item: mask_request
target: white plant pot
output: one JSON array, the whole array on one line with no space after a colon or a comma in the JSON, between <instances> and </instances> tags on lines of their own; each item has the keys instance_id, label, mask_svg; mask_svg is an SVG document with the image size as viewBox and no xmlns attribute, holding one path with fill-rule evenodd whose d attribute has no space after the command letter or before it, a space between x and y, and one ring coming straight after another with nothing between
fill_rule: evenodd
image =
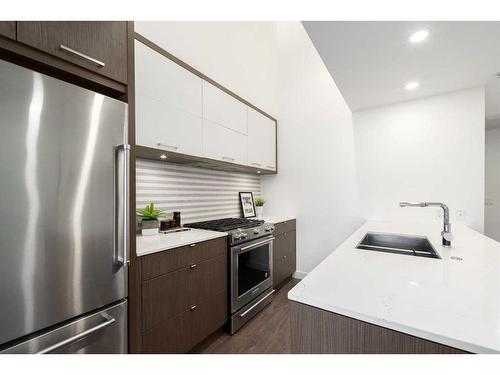
<instances>
[{"instance_id":1,"label":"white plant pot","mask_svg":"<svg viewBox=\"0 0 500 375\"><path fill-rule=\"evenodd\" d=\"M257 207L256 208L256 214L257 218L262 218L263 216L263 206L259 206Z\"/></svg>"},{"instance_id":2,"label":"white plant pot","mask_svg":"<svg viewBox=\"0 0 500 375\"><path fill-rule=\"evenodd\" d=\"M142 229L141 232L142 236L150 236L159 234L159 228L153 228L151 229Z\"/></svg>"},{"instance_id":3,"label":"white plant pot","mask_svg":"<svg viewBox=\"0 0 500 375\"><path fill-rule=\"evenodd\" d=\"M159 220L142 220L141 223L141 234L144 236L155 235L159 233L159 230L160 224Z\"/></svg>"}]
</instances>

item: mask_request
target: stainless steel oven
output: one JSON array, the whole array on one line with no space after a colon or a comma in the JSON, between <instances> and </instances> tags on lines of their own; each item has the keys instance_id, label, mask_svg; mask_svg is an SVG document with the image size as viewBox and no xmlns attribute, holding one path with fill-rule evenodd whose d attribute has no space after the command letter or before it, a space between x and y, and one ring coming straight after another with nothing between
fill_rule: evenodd
<instances>
[{"instance_id":1,"label":"stainless steel oven","mask_svg":"<svg viewBox=\"0 0 500 375\"><path fill-rule=\"evenodd\" d=\"M231 247L230 305L232 318L231 323L231 333L233 333L250 319L266 305L272 300L271 296L274 291L272 288L273 267L272 262L273 243L274 237L271 235Z\"/></svg>"}]
</instances>

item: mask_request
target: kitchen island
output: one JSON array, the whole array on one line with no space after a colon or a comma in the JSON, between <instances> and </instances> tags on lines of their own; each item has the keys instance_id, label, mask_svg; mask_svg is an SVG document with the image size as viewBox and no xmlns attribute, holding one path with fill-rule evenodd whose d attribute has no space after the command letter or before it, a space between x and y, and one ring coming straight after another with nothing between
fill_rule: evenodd
<instances>
[{"instance_id":1,"label":"kitchen island","mask_svg":"<svg viewBox=\"0 0 500 375\"><path fill-rule=\"evenodd\" d=\"M288 297L292 302L292 352L300 353L500 353L500 243L493 240L463 225L457 224L452 228L455 238L450 249L441 245L440 224L436 222L425 224L379 222L369 221L364 224L288 293ZM442 259L436 259L364 250L355 248L367 232L426 236Z\"/></svg>"}]
</instances>

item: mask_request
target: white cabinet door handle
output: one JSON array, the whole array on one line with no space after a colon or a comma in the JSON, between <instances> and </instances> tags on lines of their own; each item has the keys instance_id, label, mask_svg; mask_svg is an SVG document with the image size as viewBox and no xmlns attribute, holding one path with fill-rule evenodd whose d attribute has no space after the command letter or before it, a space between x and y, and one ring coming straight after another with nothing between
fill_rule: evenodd
<instances>
[{"instance_id":1,"label":"white cabinet door handle","mask_svg":"<svg viewBox=\"0 0 500 375\"><path fill-rule=\"evenodd\" d=\"M160 148L173 149L175 151L179 148L178 146L170 145L164 143L158 142L157 145L158 148Z\"/></svg>"}]
</instances>

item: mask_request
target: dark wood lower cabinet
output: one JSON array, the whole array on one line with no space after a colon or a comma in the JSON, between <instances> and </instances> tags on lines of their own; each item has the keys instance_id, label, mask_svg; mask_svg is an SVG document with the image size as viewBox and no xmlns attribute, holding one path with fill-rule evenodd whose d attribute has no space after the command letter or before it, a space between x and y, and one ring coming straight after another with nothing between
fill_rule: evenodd
<instances>
[{"instance_id":1,"label":"dark wood lower cabinet","mask_svg":"<svg viewBox=\"0 0 500 375\"><path fill-rule=\"evenodd\" d=\"M14 21L0 21L0 36L8 37L9 38L15 40L16 38L16 22Z\"/></svg>"},{"instance_id":2,"label":"dark wood lower cabinet","mask_svg":"<svg viewBox=\"0 0 500 375\"><path fill-rule=\"evenodd\" d=\"M295 220L275 224L275 238L273 246L273 286L278 286L291 277L296 269L296 237Z\"/></svg>"},{"instance_id":3,"label":"dark wood lower cabinet","mask_svg":"<svg viewBox=\"0 0 500 375\"><path fill-rule=\"evenodd\" d=\"M198 305L194 309L184 312L164 321L143 334L143 353L185 353L226 323L227 321L227 292L221 292L214 297Z\"/></svg>"},{"instance_id":4,"label":"dark wood lower cabinet","mask_svg":"<svg viewBox=\"0 0 500 375\"><path fill-rule=\"evenodd\" d=\"M227 269L227 245L226 238L219 238L153 254L141 258L142 300L142 352L147 353L184 353L188 351L226 323L228 318Z\"/></svg>"},{"instance_id":5,"label":"dark wood lower cabinet","mask_svg":"<svg viewBox=\"0 0 500 375\"><path fill-rule=\"evenodd\" d=\"M292 353L299 354L463 354L468 353L458 349L378 326L348 317L292 301L291 306L291 329Z\"/></svg>"},{"instance_id":6,"label":"dark wood lower cabinet","mask_svg":"<svg viewBox=\"0 0 500 375\"><path fill-rule=\"evenodd\" d=\"M222 291L227 291L227 256L223 255L216 258L210 259L197 264L194 268L189 267L163 275L143 283L142 289L143 301L143 325L145 330L149 329L165 320L170 318L183 311L186 311L203 301L211 298Z\"/></svg>"}]
</instances>

